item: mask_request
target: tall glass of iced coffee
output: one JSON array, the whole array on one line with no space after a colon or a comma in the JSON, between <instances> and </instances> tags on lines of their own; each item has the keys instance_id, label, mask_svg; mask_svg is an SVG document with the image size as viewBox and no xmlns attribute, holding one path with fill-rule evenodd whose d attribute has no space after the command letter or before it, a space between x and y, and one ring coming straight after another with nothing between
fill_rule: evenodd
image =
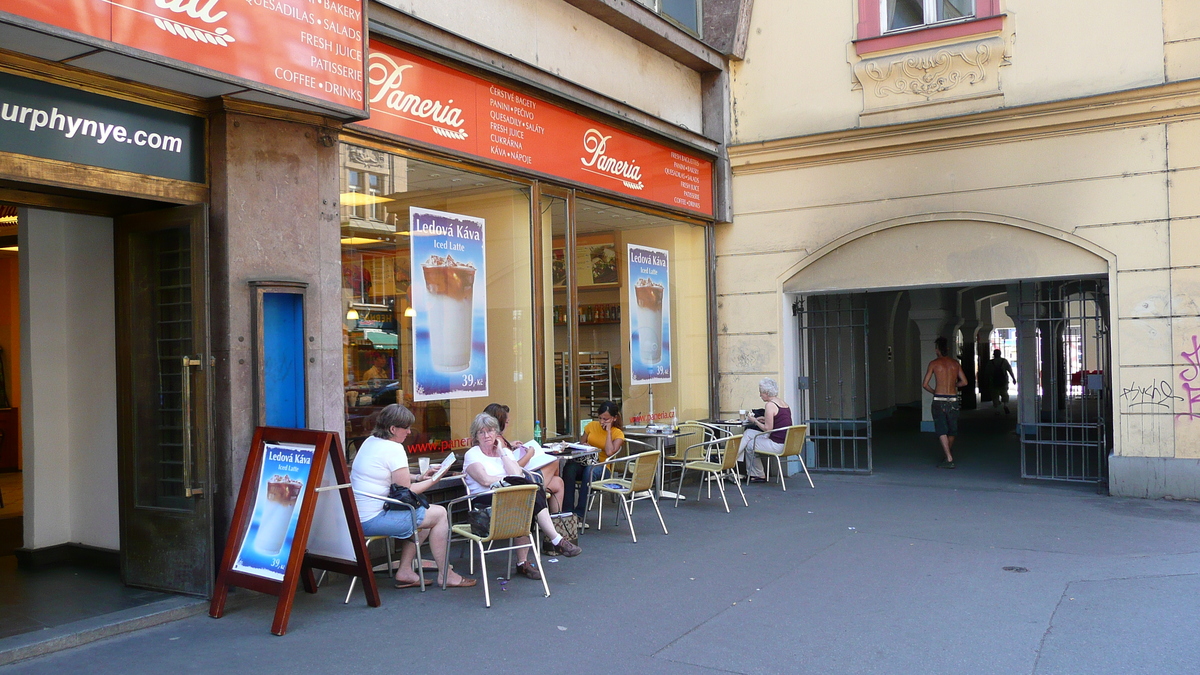
<instances>
[{"instance_id":1,"label":"tall glass of iced coffee","mask_svg":"<svg viewBox=\"0 0 1200 675\"><path fill-rule=\"evenodd\" d=\"M285 476L275 474L267 483L267 500L260 517L258 529L254 544L254 548L261 553L270 556L277 555L282 548L303 483Z\"/></svg>"},{"instance_id":2,"label":"tall glass of iced coffee","mask_svg":"<svg viewBox=\"0 0 1200 675\"><path fill-rule=\"evenodd\" d=\"M470 263L456 261L449 255L442 257L433 255L422 266L427 293L429 338L432 364L435 370L443 372L460 372L469 368L472 350L473 292L476 270Z\"/></svg>"},{"instance_id":3,"label":"tall glass of iced coffee","mask_svg":"<svg viewBox=\"0 0 1200 675\"><path fill-rule=\"evenodd\" d=\"M662 356L661 346L663 321L662 310L664 287L647 278L639 278L635 285L637 308L640 354L643 364L650 365L660 363Z\"/></svg>"}]
</instances>

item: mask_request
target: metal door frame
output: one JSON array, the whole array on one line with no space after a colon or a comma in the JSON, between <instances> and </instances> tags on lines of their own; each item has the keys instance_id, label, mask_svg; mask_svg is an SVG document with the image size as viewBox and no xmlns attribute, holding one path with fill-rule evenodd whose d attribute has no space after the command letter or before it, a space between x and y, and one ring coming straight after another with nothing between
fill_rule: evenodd
<instances>
[{"instance_id":1,"label":"metal door frame","mask_svg":"<svg viewBox=\"0 0 1200 675\"><path fill-rule=\"evenodd\" d=\"M873 471L872 428L869 401L868 313L865 293L847 294L802 296L792 304L792 313L796 320L798 359L799 418L794 422L808 424L806 453L811 450L813 461L805 460L814 471L869 474ZM831 373L831 364L835 364L836 382L831 376L819 377L818 372ZM863 413L859 416L854 408L861 403ZM861 348L861 362L857 357Z\"/></svg>"},{"instance_id":2,"label":"metal door frame","mask_svg":"<svg viewBox=\"0 0 1200 675\"><path fill-rule=\"evenodd\" d=\"M1094 483L1107 481L1107 457L1111 447L1111 347L1110 298L1107 277L1087 277L1076 279L1018 283L1019 321L1031 325L1018 327L1018 339L1034 339L1035 368L1018 368L1019 388L1021 401L1032 402L1033 406L1020 406L1021 478L1070 482ZM1078 334L1078 345L1073 348L1068 333ZM1099 373L1088 374L1088 363L1095 365ZM1094 335L1088 335L1088 322L1094 322ZM1047 344L1047 336L1059 344ZM1078 370L1072 372L1076 359Z\"/></svg>"}]
</instances>

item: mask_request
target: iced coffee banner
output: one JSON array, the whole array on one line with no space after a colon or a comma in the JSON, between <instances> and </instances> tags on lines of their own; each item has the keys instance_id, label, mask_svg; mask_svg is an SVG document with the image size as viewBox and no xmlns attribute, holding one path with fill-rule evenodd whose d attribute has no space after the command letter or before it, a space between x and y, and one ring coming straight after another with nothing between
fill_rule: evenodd
<instances>
[{"instance_id":1,"label":"iced coffee banner","mask_svg":"<svg viewBox=\"0 0 1200 675\"><path fill-rule=\"evenodd\" d=\"M413 320L414 364L414 397L415 401L488 396L487 376L488 368L486 321L485 221L474 217L410 207L412 303L415 313Z\"/></svg>"},{"instance_id":2,"label":"iced coffee banner","mask_svg":"<svg viewBox=\"0 0 1200 675\"><path fill-rule=\"evenodd\" d=\"M664 250L628 244L628 276L631 340L631 384L644 384L665 383L671 381L669 285L669 252Z\"/></svg>"},{"instance_id":3,"label":"iced coffee banner","mask_svg":"<svg viewBox=\"0 0 1200 675\"><path fill-rule=\"evenodd\" d=\"M315 447L310 445L266 444L264 448L261 473L251 521L232 569L236 571L274 580L282 580L287 566L305 486L310 474Z\"/></svg>"}]
</instances>

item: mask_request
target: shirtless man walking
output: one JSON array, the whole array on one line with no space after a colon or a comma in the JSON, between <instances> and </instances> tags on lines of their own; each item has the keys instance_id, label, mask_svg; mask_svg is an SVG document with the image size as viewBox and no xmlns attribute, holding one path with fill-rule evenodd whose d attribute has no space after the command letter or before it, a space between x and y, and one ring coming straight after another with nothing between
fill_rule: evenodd
<instances>
[{"instance_id":1,"label":"shirtless man walking","mask_svg":"<svg viewBox=\"0 0 1200 675\"><path fill-rule=\"evenodd\" d=\"M947 338L939 337L934 341L938 357L929 363L922 385L923 389L933 394L932 413L935 429L946 459L937 466L940 468L951 469L955 468L952 452L952 448L957 432L960 404L958 388L969 384L958 361L948 356ZM936 385L931 386L931 378Z\"/></svg>"}]
</instances>

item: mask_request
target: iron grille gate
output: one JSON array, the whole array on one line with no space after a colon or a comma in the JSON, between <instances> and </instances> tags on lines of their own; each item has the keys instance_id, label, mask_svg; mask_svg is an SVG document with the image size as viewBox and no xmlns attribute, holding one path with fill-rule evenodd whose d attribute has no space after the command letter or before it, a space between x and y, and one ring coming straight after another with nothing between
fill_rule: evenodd
<instances>
[{"instance_id":1,"label":"iron grille gate","mask_svg":"<svg viewBox=\"0 0 1200 675\"><path fill-rule=\"evenodd\" d=\"M1019 283L1018 288L1019 307L1018 324L1018 374L1022 477L1077 482L1098 482L1107 479L1107 457L1112 439L1108 424L1111 419L1108 284L1104 278ZM1036 368L1021 368L1020 364L1036 364Z\"/></svg>"},{"instance_id":2,"label":"iron grille gate","mask_svg":"<svg viewBox=\"0 0 1200 675\"><path fill-rule=\"evenodd\" d=\"M793 303L793 314L796 318L799 350L800 396L799 423L808 424L807 438L811 442L814 456L808 463L817 470L868 473L872 471L871 426L868 391L867 326L866 295L841 295L810 296Z\"/></svg>"}]
</instances>

